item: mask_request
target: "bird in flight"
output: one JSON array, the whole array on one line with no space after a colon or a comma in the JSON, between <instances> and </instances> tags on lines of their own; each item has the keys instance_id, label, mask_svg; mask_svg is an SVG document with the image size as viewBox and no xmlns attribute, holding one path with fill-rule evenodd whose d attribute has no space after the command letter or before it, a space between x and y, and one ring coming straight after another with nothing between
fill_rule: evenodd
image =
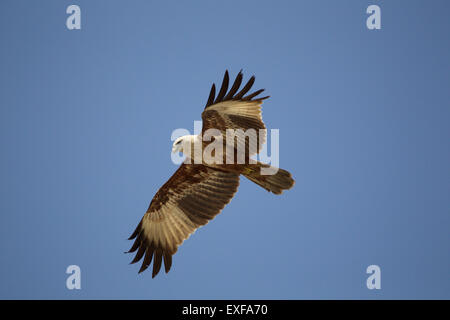
<instances>
[{"instance_id":1,"label":"bird in flight","mask_svg":"<svg viewBox=\"0 0 450 320\"><path fill-rule=\"evenodd\" d=\"M291 174L285 170L276 168L272 174L262 174L261 170L274 168L268 165L249 158L253 155L259 153L266 139L265 126L262 120L261 111L262 102L270 96L258 98L264 89L249 93L256 79L253 75L240 90L243 77L241 70L228 92L229 75L227 70L217 97L215 85L213 83L202 117L202 133L198 135L189 135L178 138L173 143L172 152L182 152L187 158L172 176L158 191L153 198L148 209L129 239L135 239L129 252L137 252L131 264L143 260L139 273L147 269L153 260L152 279L159 273L163 259L166 273L170 270L173 256L181 244L197 229L210 221L230 202L238 188L240 175L244 176L261 187L275 194L281 194L283 190L290 189L294 184ZM221 142L228 146L230 140L226 140L227 129L247 131L252 129L261 133L258 138L254 147L248 137L234 136L232 148L227 148L226 155L218 154L221 161L207 161L203 159L196 161L194 149L197 142L205 149L211 142L201 138L211 129L217 131L213 141L221 137ZM237 159L245 151L243 163L226 161L230 157Z\"/></svg>"}]
</instances>

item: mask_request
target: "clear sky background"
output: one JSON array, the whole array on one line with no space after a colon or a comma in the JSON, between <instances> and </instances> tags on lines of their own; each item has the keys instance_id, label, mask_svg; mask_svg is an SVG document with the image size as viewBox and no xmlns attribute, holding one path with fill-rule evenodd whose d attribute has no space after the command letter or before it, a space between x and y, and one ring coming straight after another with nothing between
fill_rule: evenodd
<instances>
[{"instance_id":1,"label":"clear sky background","mask_svg":"<svg viewBox=\"0 0 450 320\"><path fill-rule=\"evenodd\" d=\"M87 299L95 298L182 299L201 299L450 298L450 1L260 1L0 1L0 239L2 255L0 269L0 298ZM280 196L273 195L243 178L237 195L219 216L184 242L175 255L171 272L152 279L149 271L138 275L139 265L128 265L133 256L122 253L132 245L127 239L143 215L153 195L177 168L170 159L172 129L185 128L193 131L193 121L200 118L212 82L220 82L226 68L234 76L242 67L245 78L256 75L255 89L265 88L271 97L262 107L266 127L280 129L280 164L296 178L296 187ZM366 28L366 8L373 3L382 7L382 30L371 31ZM71 3L81 6L82 29L70 31L66 28L66 9ZM81 290L66 290L66 267L73 264L81 267ZM373 263L381 267L381 290L366 289L366 268Z\"/></svg>"}]
</instances>

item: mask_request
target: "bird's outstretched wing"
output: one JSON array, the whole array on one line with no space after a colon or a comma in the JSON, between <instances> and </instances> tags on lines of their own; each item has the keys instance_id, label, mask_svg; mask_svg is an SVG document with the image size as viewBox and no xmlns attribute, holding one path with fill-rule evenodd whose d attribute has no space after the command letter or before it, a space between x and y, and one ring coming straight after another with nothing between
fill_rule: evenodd
<instances>
[{"instance_id":1,"label":"bird's outstretched wing","mask_svg":"<svg viewBox=\"0 0 450 320\"><path fill-rule=\"evenodd\" d=\"M139 273L148 268L153 258L152 278L159 272L163 258L166 273L170 270L172 262L172 255L176 252L179 245L186 239L199 227L206 224L218 214L231 199L237 190L239 183L239 176L240 175L210 168L200 164L187 164L183 163L173 175L158 191L151 202L146 213L129 239L135 239L134 243L129 252L137 251L132 263L136 263L144 257Z\"/></svg>"},{"instance_id":2,"label":"bird's outstretched wing","mask_svg":"<svg viewBox=\"0 0 450 320\"><path fill-rule=\"evenodd\" d=\"M258 95L262 93L265 89L261 89L249 94L247 94L253 85L255 80L253 75L244 87L238 92L243 78L242 71L239 72L230 90L228 92L229 78L228 72L226 70L222 84L217 96L215 96L216 89L213 83L209 97L202 115L203 126L202 131L203 135L209 129L217 129L221 131L224 141L226 141L226 129L241 129L245 131L249 129L254 129L258 135L260 129L266 129L262 119L261 110L262 101L270 97L268 96L257 98ZM237 141L238 145L241 143L246 143L246 153L250 156L259 152L266 139L266 134L264 130L259 138L255 150L248 151L248 144L244 141Z\"/></svg>"}]
</instances>

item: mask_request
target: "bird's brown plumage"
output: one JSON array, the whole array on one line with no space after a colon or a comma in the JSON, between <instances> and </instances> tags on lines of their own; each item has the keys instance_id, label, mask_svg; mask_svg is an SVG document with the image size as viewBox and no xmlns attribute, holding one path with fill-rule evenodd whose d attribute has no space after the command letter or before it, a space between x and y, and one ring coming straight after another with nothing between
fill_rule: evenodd
<instances>
[{"instance_id":1,"label":"bird's brown plumage","mask_svg":"<svg viewBox=\"0 0 450 320\"><path fill-rule=\"evenodd\" d=\"M258 169L266 165L259 163L248 166L244 165L231 165L211 166L203 164L188 164L184 163L158 191L153 198L146 213L129 239L135 239L129 252L137 252L132 262L133 264L144 258L139 272L146 270L153 260L152 278L159 273L163 260L166 274L170 269L172 264L172 255L176 253L178 246L186 239L199 227L204 225L216 216L233 197L238 188L240 173L267 190L279 195L284 190L291 188L294 182L289 172L282 170L272 177L260 176ZM239 91L243 76L241 71L237 76L232 86L228 92L229 76L226 70L219 93L215 97L215 85L212 86L208 100L202 115L203 124L202 133L209 129L218 129L225 138L226 129L258 130L265 128L261 115L261 102L268 97L256 98L264 89L248 94L256 78L252 76L245 86ZM245 143L246 159L251 155L248 146L248 140L237 139L237 143ZM258 142L257 153L265 140L265 132L263 136Z\"/></svg>"},{"instance_id":2,"label":"bird's brown plumage","mask_svg":"<svg viewBox=\"0 0 450 320\"><path fill-rule=\"evenodd\" d=\"M237 190L239 183L239 174L218 170L199 164L182 164L170 179L161 187L152 200L146 213L130 238L136 240L129 252L137 252L132 264L144 257L140 272L145 271L154 258L153 277L158 273L161 266L162 256L164 259L165 269L167 273L171 266L171 256L176 252L179 245L186 239L199 227L204 225L218 214L231 199Z\"/></svg>"},{"instance_id":3,"label":"bird's brown plumage","mask_svg":"<svg viewBox=\"0 0 450 320\"><path fill-rule=\"evenodd\" d=\"M265 125L262 119L261 109L262 101L270 97L268 96L257 98L265 89L261 89L246 95L251 88L255 80L253 75L245 86L238 92L243 77L242 72L239 72L229 92L227 93L229 78L228 71L226 71L224 77L218 96L214 100L215 88L215 84L212 85L209 97L202 115L202 123L203 121L202 135L209 129L217 129L221 131L224 143L226 142L226 130L230 129L247 131L249 129L253 129L258 137L255 150L249 150L249 144L248 139L238 137L235 140L235 146L243 145L246 153L247 158L254 154L259 153L266 139Z\"/></svg>"}]
</instances>

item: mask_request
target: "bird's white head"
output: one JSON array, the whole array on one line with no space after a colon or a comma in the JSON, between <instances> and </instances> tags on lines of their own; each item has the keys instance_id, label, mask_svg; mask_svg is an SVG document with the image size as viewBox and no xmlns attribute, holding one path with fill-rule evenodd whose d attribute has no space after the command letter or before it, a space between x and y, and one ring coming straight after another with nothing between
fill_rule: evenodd
<instances>
[{"instance_id":1,"label":"bird's white head","mask_svg":"<svg viewBox=\"0 0 450 320\"><path fill-rule=\"evenodd\" d=\"M197 136L198 135L187 135L177 138L174 142L172 148L172 153L181 152L183 152L184 150L188 150L192 149L190 147L194 142L194 141Z\"/></svg>"}]
</instances>

